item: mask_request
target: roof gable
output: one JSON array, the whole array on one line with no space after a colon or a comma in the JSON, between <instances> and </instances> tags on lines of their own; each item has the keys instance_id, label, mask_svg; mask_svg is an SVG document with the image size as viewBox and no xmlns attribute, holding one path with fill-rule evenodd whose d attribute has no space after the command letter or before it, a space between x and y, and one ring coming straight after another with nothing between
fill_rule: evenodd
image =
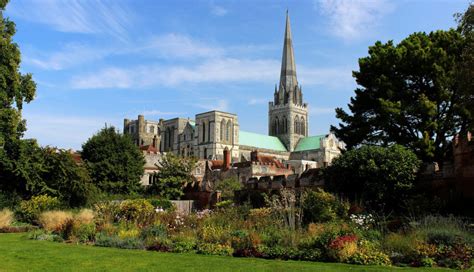
<instances>
[{"instance_id":1,"label":"roof gable","mask_svg":"<svg viewBox=\"0 0 474 272\"><path fill-rule=\"evenodd\" d=\"M274 136L271 136L244 131L240 130L239 133L239 144L242 145L259 148L278 151L286 152L287 150L283 144L280 139Z\"/></svg>"},{"instance_id":2,"label":"roof gable","mask_svg":"<svg viewBox=\"0 0 474 272\"><path fill-rule=\"evenodd\" d=\"M301 151L315 150L320 148L321 147L320 145L321 139L327 137L327 135L316 135L318 136L313 136L302 138L299 140L294 151L296 152Z\"/></svg>"}]
</instances>

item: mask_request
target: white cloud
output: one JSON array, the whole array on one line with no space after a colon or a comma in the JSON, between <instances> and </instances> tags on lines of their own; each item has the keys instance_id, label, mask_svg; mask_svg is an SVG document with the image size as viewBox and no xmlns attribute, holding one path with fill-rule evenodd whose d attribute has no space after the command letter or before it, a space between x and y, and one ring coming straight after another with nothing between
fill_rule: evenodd
<instances>
[{"instance_id":1,"label":"white cloud","mask_svg":"<svg viewBox=\"0 0 474 272\"><path fill-rule=\"evenodd\" d=\"M12 2L8 9L8 13L14 16L20 17L23 19L48 25L57 31L79 33L107 33L121 39L126 39L127 29L131 23L131 11L122 5L123 1L101 0L20 0Z\"/></svg>"},{"instance_id":2,"label":"white cloud","mask_svg":"<svg viewBox=\"0 0 474 272\"><path fill-rule=\"evenodd\" d=\"M265 82L270 82L274 80L278 77L279 67L278 61L270 60L252 60L228 58L221 59L212 59L207 61L202 64L194 66L164 66L160 64L127 68L107 68L92 74L80 75L73 78L71 82L73 88L80 89L123 88L141 88L160 85L174 86L186 83L198 83L240 81Z\"/></svg>"},{"instance_id":3,"label":"white cloud","mask_svg":"<svg viewBox=\"0 0 474 272\"><path fill-rule=\"evenodd\" d=\"M61 70L93 61L101 59L110 53L105 50L100 50L89 47L79 44L69 44L65 46L65 47L58 51L47 54L41 53L27 53L23 61L27 64L33 65L42 69L49 70Z\"/></svg>"},{"instance_id":4,"label":"white cloud","mask_svg":"<svg viewBox=\"0 0 474 272\"><path fill-rule=\"evenodd\" d=\"M213 57L222 55L224 53L224 49L215 46L211 46L185 35L174 33L170 33L165 35L159 36L153 38L144 45L140 50L152 50L157 54L162 57L170 57L184 58L207 57Z\"/></svg>"},{"instance_id":5,"label":"white cloud","mask_svg":"<svg viewBox=\"0 0 474 272\"><path fill-rule=\"evenodd\" d=\"M267 98L252 98L248 101L248 105L256 105L265 104L269 102L269 99Z\"/></svg>"},{"instance_id":6,"label":"white cloud","mask_svg":"<svg viewBox=\"0 0 474 272\"><path fill-rule=\"evenodd\" d=\"M141 114L145 116L171 116L175 115L176 116L184 114L181 112L167 112L156 110L149 110L147 111L143 111Z\"/></svg>"},{"instance_id":7,"label":"white cloud","mask_svg":"<svg viewBox=\"0 0 474 272\"><path fill-rule=\"evenodd\" d=\"M119 129L122 121L118 119L114 119L103 117L90 117L66 115L40 114L27 111L23 113L27 121L27 127L26 138L36 138L41 145L48 145L57 146L63 148L67 148L80 149L82 144L95 133L105 126L105 122L109 125L114 125Z\"/></svg>"},{"instance_id":8,"label":"white cloud","mask_svg":"<svg viewBox=\"0 0 474 272\"><path fill-rule=\"evenodd\" d=\"M200 101L200 103L193 104L195 107L204 109L205 110L213 110L228 111L229 109L229 104L228 100L224 99L208 99Z\"/></svg>"},{"instance_id":9,"label":"white cloud","mask_svg":"<svg viewBox=\"0 0 474 272\"><path fill-rule=\"evenodd\" d=\"M328 16L329 20L329 31L334 35L347 41L360 39L372 33L383 16L393 10L393 5L386 0L315 0L315 8L320 11L321 14Z\"/></svg>"},{"instance_id":10,"label":"white cloud","mask_svg":"<svg viewBox=\"0 0 474 272\"><path fill-rule=\"evenodd\" d=\"M355 86L355 81L352 77L352 68L347 66L339 67L323 68L305 67L303 66L298 69L299 80L303 87L307 85L321 85L332 89L351 88Z\"/></svg>"},{"instance_id":11,"label":"white cloud","mask_svg":"<svg viewBox=\"0 0 474 272\"><path fill-rule=\"evenodd\" d=\"M227 14L228 12L229 11L221 6L213 5L211 7L211 13L217 16L223 16Z\"/></svg>"},{"instance_id":12,"label":"white cloud","mask_svg":"<svg viewBox=\"0 0 474 272\"><path fill-rule=\"evenodd\" d=\"M325 107L314 107L316 108L310 107L309 110L309 114L314 116L321 115L325 115L334 113L335 115L335 108Z\"/></svg>"}]
</instances>

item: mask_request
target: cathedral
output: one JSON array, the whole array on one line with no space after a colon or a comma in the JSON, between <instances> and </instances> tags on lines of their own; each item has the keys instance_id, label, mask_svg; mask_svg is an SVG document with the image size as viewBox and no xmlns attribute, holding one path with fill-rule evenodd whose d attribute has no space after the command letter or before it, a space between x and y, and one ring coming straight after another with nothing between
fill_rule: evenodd
<instances>
[{"instance_id":1,"label":"cathedral","mask_svg":"<svg viewBox=\"0 0 474 272\"><path fill-rule=\"evenodd\" d=\"M304 102L302 89L298 82L297 77L289 15L287 13L279 84L275 88L272 100L269 104L268 119L268 135L261 134L240 130L238 116L232 113L215 110L196 114L194 120L186 118L160 119L158 121L146 120L142 114L135 120L124 119L124 133L131 135L136 144L146 153L161 154L172 152L181 156L193 156L203 161L227 161L236 165L245 162L249 162L258 157L272 158L275 163L295 173L300 169L324 167L340 154L345 145L331 133L323 135L309 136L308 104ZM147 158L147 164L153 165L152 161Z\"/></svg>"}]
</instances>

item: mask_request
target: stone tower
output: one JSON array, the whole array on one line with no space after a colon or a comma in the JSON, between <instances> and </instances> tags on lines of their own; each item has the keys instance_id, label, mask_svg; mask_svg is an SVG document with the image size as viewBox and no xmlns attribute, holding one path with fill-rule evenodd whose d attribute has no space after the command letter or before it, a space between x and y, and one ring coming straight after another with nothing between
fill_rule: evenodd
<instances>
[{"instance_id":1,"label":"stone tower","mask_svg":"<svg viewBox=\"0 0 474 272\"><path fill-rule=\"evenodd\" d=\"M292 43L292 39L289 16L287 11L286 18L286 26L285 33L279 87L275 86L274 101L269 103L269 135L278 137L285 145L288 151L293 151L296 145L301 138L307 137L308 133L308 113L307 104L303 102L303 96L301 87L298 83L296 73L296 68Z\"/></svg>"}]
</instances>

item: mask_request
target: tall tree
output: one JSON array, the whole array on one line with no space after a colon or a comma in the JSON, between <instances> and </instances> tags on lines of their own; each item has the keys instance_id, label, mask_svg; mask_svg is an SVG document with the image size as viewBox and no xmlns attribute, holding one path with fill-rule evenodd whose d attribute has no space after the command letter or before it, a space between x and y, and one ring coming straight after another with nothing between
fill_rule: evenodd
<instances>
[{"instance_id":1,"label":"tall tree","mask_svg":"<svg viewBox=\"0 0 474 272\"><path fill-rule=\"evenodd\" d=\"M471 3L464 13L460 13L456 14L458 25L458 31L465 37L466 41L461 57L460 61L458 64L458 75L457 79L460 85L460 89L464 96L463 103L465 115L470 117L465 120L470 121L465 123L463 129L474 131L474 124L472 121L474 118L474 3Z\"/></svg>"},{"instance_id":2,"label":"tall tree","mask_svg":"<svg viewBox=\"0 0 474 272\"><path fill-rule=\"evenodd\" d=\"M114 127L105 127L100 131L89 139L82 147L82 157L86 164L90 172L92 178L97 187L102 190L109 193L132 193L140 190L140 179L144 172L144 167L145 161L143 155L139 149L128 135L121 134L116 131Z\"/></svg>"},{"instance_id":3,"label":"tall tree","mask_svg":"<svg viewBox=\"0 0 474 272\"><path fill-rule=\"evenodd\" d=\"M342 121L337 128L332 127L338 137L344 141L350 148L363 144L389 145L395 143L411 148L423 161L443 161L449 153L451 139L471 117L467 113L465 106L462 102L465 97L465 93L461 92L459 83L456 77L458 64L465 45L465 39L458 31L450 30L427 33L414 33L395 46L392 40L386 43L376 42L374 46L369 47L369 56L359 59L359 71L354 71L353 75L360 87L355 90L355 95L348 106L352 114L348 113L341 108L336 109L337 117Z\"/></svg>"},{"instance_id":4,"label":"tall tree","mask_svg":"<svg viewBox=\"0 0 474 272\"><path fill-rule=\"evenodd\" d=\"M155 194L168 199L179 199L183 194L183 187L188 183L193 182L192 172L196 166L196 159L191 157L183 157L177 156L172 153L167 153L157 165L159 169L157 174L156 174L153 182L148 189L148 193Z\"/></svg>"},{"instance_id":5,"label":"tall tree","mask_svg":"<svg viewBox=\"0 0 474 272\"><path fill-rule=\"evenodd\" d=\"M28 173L31 168L36 168L37 165L29 163L31 159L27 154L39 148L35 141L25 141L20 139L23 135L26 129L26 121L22 119L22 114L23 104L31 102L35 96L36 86L32 78L31 74L23 74L19 72L21 59L20 52L18 45L12 40L16 30L14 22L2 16L8 2L7 0L1 0L0 3L0 190L18 190L24 192L33 180L34 176L32 177Z\"/></svg>"}]
</instances>

